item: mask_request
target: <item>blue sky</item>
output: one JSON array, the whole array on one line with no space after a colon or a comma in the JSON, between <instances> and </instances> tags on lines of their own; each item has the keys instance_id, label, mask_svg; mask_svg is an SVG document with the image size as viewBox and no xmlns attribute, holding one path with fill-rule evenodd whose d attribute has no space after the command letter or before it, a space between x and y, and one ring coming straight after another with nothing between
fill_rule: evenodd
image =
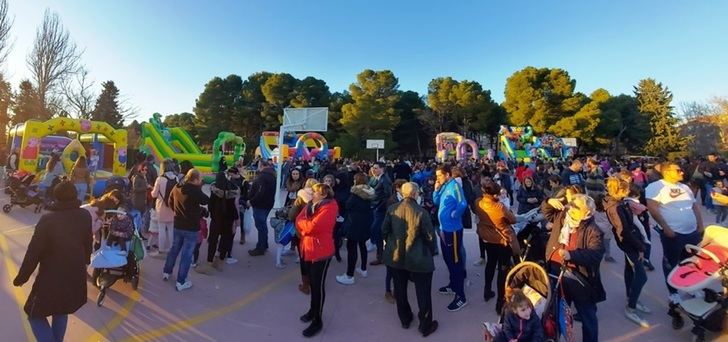
<instances>
[{"instance_id":1,"label":"blue sky","mask_svg":"<svg viewBox=\"0 0 728 342\"><path fill-rule=\"evenodd\" d=\"M673 90L676 105L683 101L704 101L714 96L728 96L728 1L402 1L293 0L225 1L152 1L10 0L10 13L16 18L13 30L14 48L4 69L14 87L22 79L30 76L25 62L45 7L56 11L76 43L85 50L82 60L97 83L113 79L129 103L139 108L141 120L156 112L168 114L192 110L196 99L210 78L234 73L245 77L256 71L287 72L299 78L312 76L326 80L332 92L346 89L364 68L392 70L399 79L401 89L425 93L430 79L442 76L478 81L502 102L505 82L512 73L527 66L564 68L577 80L577 90L588 94L601 86L613 94L631 93L633 86L642 78L653 77Z\"/></svg>"}]
</instances>

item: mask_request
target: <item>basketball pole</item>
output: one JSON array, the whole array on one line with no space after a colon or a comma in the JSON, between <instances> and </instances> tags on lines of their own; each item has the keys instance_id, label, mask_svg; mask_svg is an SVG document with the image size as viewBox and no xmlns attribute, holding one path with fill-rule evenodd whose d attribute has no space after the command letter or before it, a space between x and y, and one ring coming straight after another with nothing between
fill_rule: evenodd
<instances>
[{"instance_id":1,"label":"basketball pole","mask_svg":"<svg viewBox=\"0 0 728 342\"><path fill-rule=\"evenodd\" d=\"M286 129L286 125L281 125L279 132L278 151L277 165L276 176L276 186L274 208L282 208L283 204L280 197L281 193L282 181L283 152L284 135Z\"/></svg>"}]
</instances>

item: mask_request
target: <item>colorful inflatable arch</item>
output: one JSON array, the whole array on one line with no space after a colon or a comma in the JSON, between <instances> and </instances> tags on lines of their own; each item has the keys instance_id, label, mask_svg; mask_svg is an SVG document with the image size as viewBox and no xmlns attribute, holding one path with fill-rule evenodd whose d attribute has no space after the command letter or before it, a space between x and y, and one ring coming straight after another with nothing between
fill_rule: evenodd
<instances>
[{"instance_id":1,"label":"colorful inflatable arch","mask_svg":"<svg viewBox=\"0 0 728 342\"><path fill-rule=\"evenodd\" d=\"M456 148L456 159L459 160L469 159L473 159L478 160L479 150L478 145L474 141L470 139L462 139L458 144ZM468 157L466 151L469 146L470 148L470 153Z\"/></svg>"},{"instance_id":2,"label":"colorful inflatable arch","mask_svg":"<svg viewBox=\"0 0 728 342\"><path fill-rule=\"evenodd\" d=\"M436 160L442 162L454 157L456 160L473 159L477 160L477 159L481 158L481 154L486 153L481 151L475 141L468 139L457 133L451 132L444 132L436 135L435 139L436 147ZM470 153L466 150L470 147Z\"/></svg>"},{"instance_id":3,"label":"colorful inflatable arch","mask_svg":"<svg viewBox=\"0 0 728 342\"><path fill-rule=\"evenodd\" d=\"M39 162L41 155L41 149L44 142L44 138L58 132L77 132L79 137L83 134L94 134L103 135L113 147L113 161L111 165L111 174L121 176L126 175L127 151L127 131L123 129L115 129L107 123L103 122L58 117L44 122L34 120L30 120L11 129L9 133L13 138L13 148L17 148L20 156L19 169L33 173L39 169ZM86 150L78 140L63 139L53 138L53 149L63 148L61 156L66 172L70 172L70 168L78 156L86 154ZM57 145L62 141L66 142L65 146ZM20 136L19 145L15 143Z\"/></svg>"},{"instance_id":4,"label":"colorful inflatable arch","mask_svg":"<svg viewBox=\"0 0 728 342\"><path fill-rule=\"evenodd\" d=\"M279 147L278 144L279 132L268 131L262 133L260 140L260 146L256 151L256 155L268 160L274 159L280 153L287 158L298 158L309 161L314 159L323 160L335 160L341 157L341 151L340 147L335 147L330 149L327 141L321 134L313 132L303 134L287 133L284 137L283 145Z\"/></svg>"}]
</instances>

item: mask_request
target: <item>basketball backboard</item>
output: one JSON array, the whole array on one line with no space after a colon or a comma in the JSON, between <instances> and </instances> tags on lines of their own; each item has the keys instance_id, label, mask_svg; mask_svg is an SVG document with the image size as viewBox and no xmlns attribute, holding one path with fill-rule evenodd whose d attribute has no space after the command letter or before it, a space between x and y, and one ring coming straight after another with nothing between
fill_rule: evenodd
<instances>
[{"instance_id":1,"label":"basketball backboard","mask_svg":"<svg viewBox=\"0 0 728 342\"><path fill-rule=\"evenodd\" d=\"M328 128L328 107L307 107L305 108L284 108L283 128L287 131L312 132L326 132Z\"/></svg>"}]
</instances>

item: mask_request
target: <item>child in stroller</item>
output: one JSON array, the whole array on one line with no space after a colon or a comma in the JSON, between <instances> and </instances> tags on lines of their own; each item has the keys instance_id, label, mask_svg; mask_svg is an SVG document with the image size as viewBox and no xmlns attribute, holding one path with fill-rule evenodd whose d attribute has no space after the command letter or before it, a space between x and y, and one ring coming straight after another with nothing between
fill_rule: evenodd
<instances>
[{"instance_id":1,"label":"child in stroller","mask_svg":"<svg viewBox=\"0 0 728 342\"><path fill-rule=\"evenodd\" d=\"M107 246L111 247L113 244L117 244L120 248L119 255L127 255L127 242L130 241L134 232L134 225L131 218L123 210L119 210L122 212L111 217L109 221L109 230L107 240Z\"/></svg>"},{"instance_id":2,"label":"child in stroller","mask_svg":"<svg viewBox=\"0 0 728 342\"><path fill-rule=\"evenodd\" d=\"M5 213L9 213L14 205L18 205L24 208L31 205L36 205L34 212L39 213L42 208L42 200L35 186L31 185L36 176L26 171L19 170L9 175L6 185L7 184L6 193L10 194L10 203L3 206L3 210Z\"/></svg>"},{"instance_id":3,"label":"child in stroller","mask_svg":"<svg viewBox=\"0 0 728 342\"><path fill-rule=\"evenodd\" d=\"M514 289L508 303L502 326L498 332L494 331L499 329L495 326L488 333L494 333L493 342L530 341L545 341L544 332L541 320L535 311L533 304L521 289Z\"/></svg>"}]
</instances>

